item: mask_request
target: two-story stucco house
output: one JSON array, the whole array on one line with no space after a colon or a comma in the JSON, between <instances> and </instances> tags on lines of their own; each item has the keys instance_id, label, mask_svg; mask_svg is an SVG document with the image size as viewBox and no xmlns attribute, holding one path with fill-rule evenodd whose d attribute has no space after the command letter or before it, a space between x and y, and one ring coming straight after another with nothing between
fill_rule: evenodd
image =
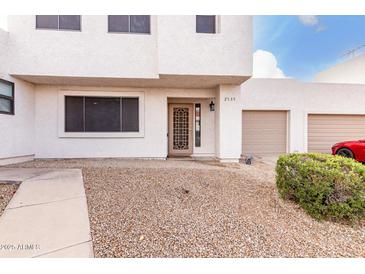
<instances>
[{"instance_id":1,"label":"two-story stucco house","mask_svg":"<svg viewBox=\"0 0 365 274\"><path fill-rule=\"evenodd\" d=\"M337 68L321 73L318 78L322 83L300 83L292 79L250 79L252 75L252 16L172 16L116 15L85 16L71 15L28 16L8 16L8 32L0 31L0 165L35 158L80 158L99 157L152 158L163 159L180 156L213 157L224 162L237 162L242 155L273 156L290 152L330 152L331 145L339 141L354 139L365 139L365 84L328 83L344 74ZM364 57L344 65L350 71L363 66ZM356 79L365 80L361 73L355 72Z\"/></svg>"},{"instance_id":2,"label":"two-story stucco house","mask_svg":"<svg viewBox=\"0 0 365 274\"><path fill-rule=\"evenodd\" d=\"M0 99L0 158L7 163L13 157L60 158L107 157L136 157L164 159L168 156L204 156L215 157L222 161L237 161L241 154L241 84L252 76L252 18L248 16L173 16L119 15L84 16L72 15L42 15L38 16L8 16L8 32L0 32L0 73L1 83L0 94L10 96Z\"/></svg>"}]
</instances>

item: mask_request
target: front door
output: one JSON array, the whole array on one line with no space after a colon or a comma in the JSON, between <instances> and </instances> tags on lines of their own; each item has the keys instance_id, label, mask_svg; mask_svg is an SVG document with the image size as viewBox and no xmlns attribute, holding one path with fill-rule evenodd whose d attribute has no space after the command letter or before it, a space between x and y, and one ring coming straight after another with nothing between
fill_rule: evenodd
<instances>
[{"instance_id":1,"label":"front door","mask_svg":"<svg viewBox=\"0 0 365 274\"><path fill-rule=\"evenodd\" d=\"M190 156L193 152L193 104L169 104L169 132L168 136L169 151L169 155L174 156Z\"/></svg>"}]
</instances>

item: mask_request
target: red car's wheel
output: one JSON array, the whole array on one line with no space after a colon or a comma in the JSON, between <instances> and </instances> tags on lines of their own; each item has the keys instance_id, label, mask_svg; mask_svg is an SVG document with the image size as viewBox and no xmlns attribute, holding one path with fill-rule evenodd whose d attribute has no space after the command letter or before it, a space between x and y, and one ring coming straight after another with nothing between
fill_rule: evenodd
<instances>
[{"instance_id":1,"label":"red car's wheel","mask_svg":"<svg viewBox=\"0 0 365 274\"><path fill-rule=\"evenodd\" d=\"M342 148L340 149L336 152L336 156L337 155L345 157L354 159L354 155L352 151L349 149L346 148Z\"/></svg>"}]
</instances>

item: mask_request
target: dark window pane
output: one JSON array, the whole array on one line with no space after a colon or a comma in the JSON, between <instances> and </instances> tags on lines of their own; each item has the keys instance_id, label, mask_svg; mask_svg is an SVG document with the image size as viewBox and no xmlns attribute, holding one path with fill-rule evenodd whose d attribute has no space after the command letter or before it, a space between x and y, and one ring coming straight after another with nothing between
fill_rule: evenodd
<instances>
[{"instance_id":1,"label":"dark window pane","mask_svg":"<svg viewBox=\"0 0 365 274\"><path fill-rule=\"evenodd\" d=\"M60 15L59 18L59 29L72 30L81 30L80 19L80 15Z\"/></svg>"},{"instance_id":2,"label":"dark window pane","mask_svg":"<svg viewBox=\"0 0 365 274\"><path fill-rule=\"evenodd\" d=\"M65 101L65 131L68 132L83 132L84 130L84 97L66 96Z\"/></svg>"},{"instance_id":3,"label":"dark window pane","mask_svg":"<svg viewBox=\"0 0 365 274\"><path fill-rule=\"evenodd\" d=\"M58 15L37 15L36 18L36 28L54 29L58 29Z\"/></svg>"},{"instance_id":4,"label":"dark window pane","mask_svg":"<svg viewBox=\"0 0 365 274\"><path fill-rule=\"evenodd\" d=\"M129 32L129 16L127 15L109 15L108 18L108 31L111 32Z\"/></svg>"},{"instance_id":5,"label":"dark window pane","mask_svg":"<svg viewBox=\"0 0 365 274\"><path fill-rule=\"evenodd\" d=\"M137 98L122 98L122 131L125 132L138 132L139 130L139 99Z\"/></svg>"},{"instance_id":6,"label":"dark window pane","mask_svg":"<svg viewBox=\"0 0 365 274\"><path fill-rule=\"evenodd\" d=\"M85 97L85 132L111 132L120 131L120 98L113 98L91 97Z\"/></svg>"},{"instance_id":7,"label":"dark window pane","mask_svg":"<svg viewBox=\"0 0 365 274\"><path fill-rule=\"evenodd\" d=\"M146 15L131 15L130 18L130 24L131 24L130 28L130 32L137 33L150 33L150 16Z\"/></svg>"},{"instance_id":8,"label":"dark window pane","mask_svg":"<svg viewBox=\"0 0 365 274\"><path fill-rule=\"evenodd\" d=\"M10 82L4 81L6 80L1 80L0 83L0 95L8 96L9 97L13 97L13 84Z\"/></svg>"},{"instance_id":9,"label":"dark window pane","mask_svg":"<svg viewBox=\"0 0 365 274\"><path fill-rule=\"evenodd\" d=\"M200 147L201 145L201 104L195 104L195 145L196 147Z\"/></svg>"},{"instance_id":10,"label":"dark window pane","mask_svg":"<svg viewBox=\"0 0 365 274\"><path fill-rule=\"evenodd\" d=\"M196 18L196 32L199 33L215 33L216 31L215 25L216 21L215 16L199 15L197 15Z\"/></svg>"},{"instance_id":11,"label":"dark window pane","mask_svg":"<svg viewBox=\"0 0 365 274\"><path fill-rule=\"evenodd\" d=\"M12 100L7 99L3 98L0 98L0 112L2 112L9 113L9 114L13 112L12 109L13 109L13 105Z\"/></svg>"}]
</instances>

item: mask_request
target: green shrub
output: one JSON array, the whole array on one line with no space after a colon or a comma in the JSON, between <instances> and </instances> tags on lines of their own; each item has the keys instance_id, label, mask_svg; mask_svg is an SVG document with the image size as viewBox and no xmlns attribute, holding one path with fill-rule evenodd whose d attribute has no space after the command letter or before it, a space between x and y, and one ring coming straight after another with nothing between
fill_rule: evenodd
<instances>
[{"instance_id":1,"label":"green shrub","mask_svg":"<svg viewBox=\"0 0 365 274\"><path fill-rule=\"evenodd\" d=\"M277 162L276 171L276 185L281 198L295 201L307 212L312 216L317 219L347 220L352 221L365 216L365 167L360 163L352 159L342 157L323 154L313 154L315 153L302 154L294 153L280 156Z\"/></svg>"}]
</instances>

